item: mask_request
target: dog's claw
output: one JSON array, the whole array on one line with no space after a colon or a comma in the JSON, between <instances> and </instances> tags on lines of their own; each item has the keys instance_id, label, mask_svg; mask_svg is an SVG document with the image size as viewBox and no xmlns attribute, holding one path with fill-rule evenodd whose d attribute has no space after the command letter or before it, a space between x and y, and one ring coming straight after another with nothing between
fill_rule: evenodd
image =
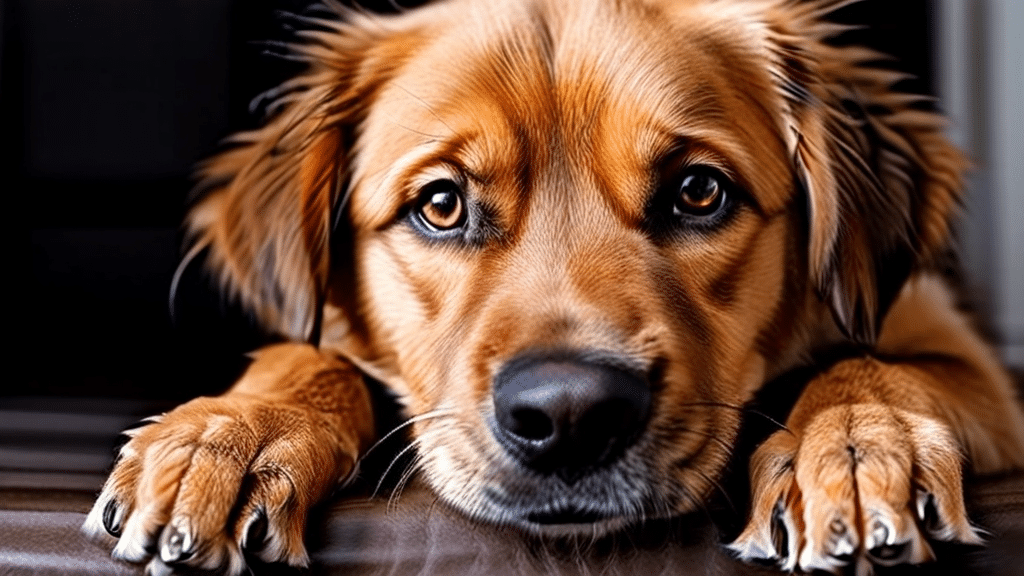
<instances>
[{"instance_id":1,"label":"dog's claw","mask_svg":"<svg viewBox=\"0 0 1024 576\"><path fill-rule=\"evenodd\" d=\"M856 542L847 524L841 518L835 518L830 525L829 555L838 563L842 565L848 565L853 559L857 547Z\"/></svg>"},{"instance_id":2,"label":"dog's claw","mask_svg":"<svg viewBox=\"0 0 1024 576\"><path fill-rule=\"evenodd\" d=\"M260 508L253 515L244 531L244 535L242 543L242 547L246 552L254 554L265 549L269 523L265 512Z\"/></svg>"},{"instance_id":3,"label":"dog's claw","mask_svg":"<svg viewBox=\"0 0 1024 576\"><path fill-rule=\"evenodd\" d=\"M123 508L119 506L115 500L111 498L105 506L102 517L102 521L104 528L111 536L120 537L121 535L123 515Z\"/></svg>"},{"instance_id":4,"label":"dog's claw","mask_svg":"<svg viewBox=\"0 0 1024 576\"><path fill-rule=\"evenodd\" d=\"M869 533L866 538L865 547L868 550L872 550L879 549L892 544L890 538L892 533L887 525L879 519L876 518Z\"/></svg>"},{"instance_id":5,"label":"dog's claw","mask_svg":"<svg viewBox=\"0 0 1024 576\"><path fill-rule=\"evenodd\" d=\"M771 527L772 543L775 549L777 556L777 560L779 564L785 564L788 558L789 540L789 534L782 517L784 510L781 500L776 506L775 510L772 515Z\"/></svg>"},{"instance_id":6,"label":"dog's claw","mask_svg":"<svg viewBox=\"0 0 1024 576\"><path fill-rule=\"evenodd\" d=\"M934 495L927 491L918 489L916 502L916 509L917 515L922 527L927 533L933 537L939 537L943 532L943 526L938 511Z\"/></svg>"}]
</instances>

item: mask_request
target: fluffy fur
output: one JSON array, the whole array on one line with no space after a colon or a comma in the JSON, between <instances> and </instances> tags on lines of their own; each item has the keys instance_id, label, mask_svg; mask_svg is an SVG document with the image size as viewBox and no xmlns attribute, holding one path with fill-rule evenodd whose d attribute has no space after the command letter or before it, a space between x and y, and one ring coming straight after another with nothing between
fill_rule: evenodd
<instances>
[{"instance_id":1,"label":"fluffy fur","mask_svg":"<svg viewBox=\"0 0 1024 576\"><path fill-rule=\"evenodd\" d=\"M133 433L85 525L87 532L119 536L114 554L162 574L175 566L243 570L243 548L268 561L306 564L302 535L307 510L348 474L374 437L364 373L384 382L404 404L421 474L446 504L473 517L542 534L622 530L647 518L691 512L709 494L733 449L743 407L764 383L837 343L854 343L860 352L821 371L806 387L785 424L751 456L753 502L748 525L731 547L742 560L775 560L783 569L828 570L929 560L931 539L978 542L962 505L961 466L986 473L1024 465L1024 423L1008 377L954 303L934 264L945 249L961 191L965 159L942 136L942 119L891 87L899 76L873 66L878 54L825 42L840 29L824 19L843 2L772 0L447 0L394 16L366 16L328 3L338 18L311 19L294 52L310 69L280 88L265 127L233 137L232 147L201 167L205 194L187 219L195 254L207 252L210 270L267 328L295 342L261 350L237 385L221 397L193 400ZM621 455L570 480L529 469L495 437L494 383L505 368L536 353L579 354L640 376L650 391L650 417ZM678 213L680 182L695 171L713 174L725 195L714 213ZM454 229L432 228L427 210L462 218ZM438 182L458 192L447 205L428 204ZM569 511L593 523L534 521Z\"/></svg>"}]
</instances>

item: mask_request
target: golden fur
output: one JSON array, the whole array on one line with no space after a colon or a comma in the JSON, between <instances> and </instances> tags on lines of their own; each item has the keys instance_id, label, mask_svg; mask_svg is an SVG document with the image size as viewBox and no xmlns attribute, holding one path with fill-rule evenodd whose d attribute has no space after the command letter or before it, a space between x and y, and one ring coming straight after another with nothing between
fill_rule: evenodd
<instances>
[{"instance_id":1,"label":"golden fur","mask_svg":"<svg viewBox=\"0 0 1024 576\"><path fill-rule=\"evenodd\" d=\"M753 503L747 528L731 546L740 558L773 560L786 569L825 569L928 560L928 539L979 541L962 506L961 457L978 473L1024 465L1024 423L1008 378L931 269L947 245L966 162L942 135L942 119L891 88L899 76L873 66L878 54L825 42L840 29L824 20L843 1L737 0L447 0L394 16L369 17L331 5L340 18L313 21L294 53L309 62L309 71L280 87L266 127L233 137L231 147L201 168L205 194L188 217L194 255L207 250L210 270L269 329L295 342L262 350L237 385L221 397L194 400L133 433L85 525L88 532L120 535L114 554L161 572L174 565L242 571L244 548L268 561L307 562L301 539L307 509L347 475L372 441L373 422L362 374L384 381L405 406L422 475L444 502L473 517L544 534L620 530L643 519L691 512L710 493L732 450L744 404L770 378L809 361L816 349L853 341L864 351L823 370L809 383L787 421L752 457ZM526 470L492 434L494 378L524 353L569 350L605 356L645 378L652 397L647 425L618 459L571 482ZM659 198L692 170L711 170L728 194L714 217L668 217ZM422 230L423 192L439 181L459 187L455 215L466 219L455 235ZM535 523L526 512L586 509L597 525Z\"/></svg>"}]
</instances>

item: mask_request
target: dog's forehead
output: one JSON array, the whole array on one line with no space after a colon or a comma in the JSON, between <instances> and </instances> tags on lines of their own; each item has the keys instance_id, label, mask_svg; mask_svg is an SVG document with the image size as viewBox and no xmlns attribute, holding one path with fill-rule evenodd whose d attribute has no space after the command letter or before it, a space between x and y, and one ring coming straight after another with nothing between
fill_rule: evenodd
<instances>
[{"instance_id":1,"label":"dog's forehead","mask_svg":"<svg viewBox=\"0 0 1024 576\"><path fill-rule=\"evenodd\" d=\"M354 181L376 181L371 190L390 190L437 165L451 166L485 182L508 184L498 188L529 192L540 178L600 189L619 210L634 213L642 211L655 165L667 155L684 147L739 177L770 211L788 202L788 188L780 191L779 182L789 181L789 170L771 83L762 61L735 35L738 25L725 25L692 7L673 5L674 14L642 3L596 1L573 3L504 2L499 9L475 10L476 3L466 3L458 26L448 27L413 53L401 72L384 87L365 122ZM373 202L381 219L387 212L379 198Z\"/></svg>"}]
</instances>

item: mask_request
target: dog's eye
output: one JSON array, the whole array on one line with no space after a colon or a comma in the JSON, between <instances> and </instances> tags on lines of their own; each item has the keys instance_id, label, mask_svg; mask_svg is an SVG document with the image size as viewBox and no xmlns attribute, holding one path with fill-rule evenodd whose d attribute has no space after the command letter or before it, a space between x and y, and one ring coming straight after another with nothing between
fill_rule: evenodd
<instances>
[{"instance_id":1,"label":"dog's eye","mask_svg":"<svg viewBox=\"0 0 1024 576\"><path fill-rule=\"evenodd\" d=\"M450 230L462 226L466 219L466 207L462 191L457 183L450 180L437 180L425 186L421 192L417 212L424 224L436 231Z\"/></svg>"},{"instance_id":2,"label":"dog's eye","mask_svg":"<svg viewBox=\"0 0 1024 576\"><path fill-rule=\"evenodd\" d=\"M660 171L661 182L650 198L646 207L643 225L652 237L667 240L679 240L689 234L709 234L727 224L732 216L736 214L748 197L740 187L717 168L703 164L679 165L671 162Z\"/></svg>"},{"instance_id":3,"label":"dog's eye","mask_svg":"<svg viewBox=\"0 0 1024 576\"><path fill-rule=\"evenodd\" d=\"M687 215L694 216L707 216L716 212L725 204L726 194L724 183L713 171L695 169L685 174L680 183L673 207L674 215L679 216Z\"/></svg>"}]
</instances>

